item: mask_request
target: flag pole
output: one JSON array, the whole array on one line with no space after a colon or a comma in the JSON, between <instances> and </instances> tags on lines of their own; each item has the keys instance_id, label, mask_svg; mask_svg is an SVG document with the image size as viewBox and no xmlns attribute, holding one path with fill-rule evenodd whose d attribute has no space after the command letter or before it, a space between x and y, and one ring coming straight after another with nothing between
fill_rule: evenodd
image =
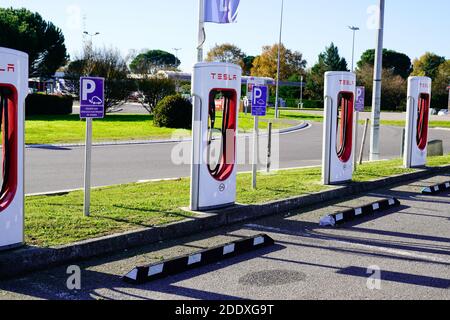
<instances>
[{"instance_id":1,"label":"flag pole","mask_svg":"<svg viewBox=\"0 0 450 320\"><path fill-rule=\"evenodd\" d=\"M203 60L203 46L205 39L204 18L204 0L199 0L199 15L198 36L197 57L197 62L202 62Z\"/></svg>"},{"instance_id":2,"label":"flag pole","mask_svg":"<svg viewBox=\"0 0 450 320\"><path fill-rule=\"evenodd\" d=\"M282 0L281 5L281 15L280 22L279 37L278 48L277 69L276 89L275 110L275 118L278 119L279 117L279 92L280 72L280 68L281 52L282 38L283 22L284 4L284 0Z\"/></svg>"},{"instance_id":3,"label":"flag pole","mask_svg":"<svg viewBox=\"0 0 450 320\"><path fill-rule=\"evenodd\" d=\"M381 108L382 81L383 59L383 48L384 24L385 0L379 0L379 18L378 22L377 45L375 53L374 80L373 91L372 110L371 133L370 161L380 160L380 130Z\"/></svg>"}]
</instances>

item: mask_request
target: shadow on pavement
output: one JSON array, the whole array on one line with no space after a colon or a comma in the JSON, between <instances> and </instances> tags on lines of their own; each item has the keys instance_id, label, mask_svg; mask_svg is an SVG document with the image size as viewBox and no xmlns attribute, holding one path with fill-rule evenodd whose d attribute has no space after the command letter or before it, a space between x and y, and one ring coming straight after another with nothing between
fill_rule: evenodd
<instances>
[{"instance_id":1,"label":"shadow on pavement","mask_svg":"<svg viewBox=\"0 0 450 320\"><path fill-rule=\"evenodd\" d=\"M285 249L280 245L271 246L260 250L214 264L142 285L131 285L122 281L121 276L86 269L104 263L107 259L90 263L81 263L82 273L82 291L68 291L66 284L67 278L66 267L59 267L43 272L32 275L16 280L0 281L0 290L39 299L60 300L100 300L127 299L152 300L152 293L157 294L171 295L186 299L213 300L240 300L244 298L184 287L175 284L216 271L275 252ZM116 255L112 260L118 260ZM142 295L135 293L143 291ZM21 295L18 299L22 299Z\"/></svg>"},{"instance_id":2,"label":"shadow on pavement","mask_svg":"<svg viewBox=\"0 0 450 320\"><path fill-rule=\"evenodd\" d=\"M335 229L321 228L317 222L306 221L310 216L304 214L324 207L350 208L342 203L347 199L338 200L303 209L300 214L285 216L278 216L252 221L252 225L241 224L184 238L151 245L80 264L82 270L82 290L78 292L69 292L66 287L67 276L65 267L54 268L48 271L33 274L19 279L0 281L0 289L22 295L28 295L36 298L51 299L152 299L152 294L176 296L189 299L238 300L243 298L181 286L180 282L230 267L237 264L257 258L317 267L333 270L336 274L367 278L367 269L351 265L351 258L347 259L350 264L344 267L320 264L320 255L315 263L305 262L274 257L272 253L283 251L287 247L305 248L357 256L375 257L407 262L414 262L449 267L448 258L450 254L450 238L437 236L432 234L420 234L376 229L366 223L381 219L392 214L428 216L424 214L404 212L416 208L403 205L373 216L364 218ZM277 245L265 249L177 275L140 286L133 286L122 282L120 276L129 271L116 266L112 269L108 264L121 262L134 257L143 256L162 250L182 245L190 250L205 249L200 245L191 243L217 236L225 236L229 238L243 238L237 231L247 233L249 230L269 233L275 240ZM450 279L441 278L391 271L383 271L383 280L431 288L446 289L450 287ZM411 202L450 204L448 202L427 197L417 199L417 193L392 189L380 191ZM432 217L445 219L448 217L436 215ZM295 236L292 241L284 236ZM424 256L416 253L434 255L436 256ZM101 272L94 270L101 266ZM131 263L124 263L128 268Z\"/></svg>"}]
</instances>

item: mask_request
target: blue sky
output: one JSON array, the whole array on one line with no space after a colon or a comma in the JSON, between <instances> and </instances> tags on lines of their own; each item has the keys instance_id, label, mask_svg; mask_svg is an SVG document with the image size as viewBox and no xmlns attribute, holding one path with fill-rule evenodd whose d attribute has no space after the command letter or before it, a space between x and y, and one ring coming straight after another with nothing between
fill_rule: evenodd
<instances>
[{"instance_id":1,"label":"blue sky","mask_svg":"<svg viewBox=\"0 0 450 320\"><path fill-rule=\"evenodd\" d=\"M33 11L38 11L44 18L53 22L63 30L69 52L73 56L79 52L82 44L83 18L86 14L86 24L88 31L102 33L94 39L95 46L103 45L117 47L125 54L131 50L158 49L174 52L173 48L182 48L179 52L183 70L189 71L196 58L195 50L197 37L198 0L130 0L126 1L96 0L0 0L1 7L25 7ZM316 62L318 53L333 41L350 64L352 35L347 25L355 25L361 28L357 35L356 54L357 59L365 49L374 48L376 32L371 26L373 6L379 2L375 0L285 0L285 10L283 40L287 47L302 52L307 60L309 67ZM412 58L418 57L426 51L431 51L450 58L450 38L448 34L450 27L450 0L386 0L385 47L406 53ZM255 55L260 54L262 45L275 44L278 40L280 8L281 0L241 0L238 23L230 25L207 24L207 40L205 46L206 51L217 43L230 42L239 46L248 54Z\"/></svg>"}]
</instances>

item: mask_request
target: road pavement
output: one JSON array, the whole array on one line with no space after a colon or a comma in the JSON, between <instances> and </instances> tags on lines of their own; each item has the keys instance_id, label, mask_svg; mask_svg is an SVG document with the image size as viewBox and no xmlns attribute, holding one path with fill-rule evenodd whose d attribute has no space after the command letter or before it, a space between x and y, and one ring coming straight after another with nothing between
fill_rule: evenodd
<instances>
[{"instance_id":1,"label":"road pavement","mask_svg":"<svg viewBox=\"0 0 450 320\"><path fill-rule=\"evenodd\" d=\"M81 291L71 291L66 287L67 265L19 278L0 282L0 299L125 299L136 300L183 299L208 300L273 299L289 300L318 299L424 299L450 300L450 193L431 196L419 195L422 187L450 180L450 175L442 175L425 180L381 190L359 196L304 209L289 215L266 218L173 241L169 241L81 263ZM171 277L140 286L125 284L120 278L136 266L195 252L202 249L262 233L268 233L276 242L275 246ZM400 207L336 228L319 228L318 221L324 215L367 204L379 199L393 196L401 201Z\"/></svg>"},{"instance_id":2,"label":"road pavement","mask_svg":"<svg viewBox=\"0 0 450 320\"><path fill-rule=\"evenodd\" d=\"M97 146L93 148L92 159L92 180L93 186L102 186L134 182L142 180L185 177L190 175L189 160L183 165L174 164L171 160L174 148L179 148L180 144L176 143L162 143L160 144ZM26 149L26 193L30 194L83 188L84 147L44 147ZM274 165L283 168L287 168L320 165L322 154L322 124L313 122L310 128L296 132L280 135L278 147L274 149ZM396 127L383 127L381 133L381 155L384 159L399 157L401 148L402 128ZM250 171L252 139L248 137L239 139L240 162L245 164L239 166L239 171ZM430 134L430 140L437 139L444 140L445 152L450 152L450 131L431 129ZM263 137L260 142L262 151L260 157L262 164L266 162L265 152L267 144L267 138ZM183 158L190 160L190 142L185 142L180 146L185 150ZM369 143L367 143L365 153L367 160L369 149Z\"/></svg>"}]
</instances>

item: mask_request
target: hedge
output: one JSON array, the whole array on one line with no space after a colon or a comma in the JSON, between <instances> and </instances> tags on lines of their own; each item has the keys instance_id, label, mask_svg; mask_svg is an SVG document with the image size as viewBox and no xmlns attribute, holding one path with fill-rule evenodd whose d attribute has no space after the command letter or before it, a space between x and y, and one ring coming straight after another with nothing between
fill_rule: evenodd
<instances>
[{"instance_id":1,"label":"hedge","mask_svg":"<svg viewBox=\"0 0 450 320\"><path fill-rule=\"evenodd\" d=\"M323 101L315 100L303 100L303 108L308 109L323 109L324 103L323 105ZM298 108L299 102L300 104L300 99L294 99L290 98L286 99L282 98L286 103L286 107L289 108ZM275 103L275 97L270 97L269 102L272 105L276 104Z\"/></svg>"},{"instance_id":2,"label":"hedge","mask_svg":"<svg viewBox=\"0 0 450 320\"><path fill-rule=\"evenodd\" d=\"M73 110L73 98L70 96L62 96L39 94L31 94L26 98L25 107L26 115L68 115L72 114Z\"/></svg>"},{"instance_id":3,"label":"hedge","mask_svg":"<svg viewBox=\"0 0 450 320\"><path fill-rule=\"evenodd\" d=\"M158 103L154 111L154 124L158 127L163 127L177 129L192 129L192 105L190 101L184 98L180 95L172 95L164 98Z\"/></svg>"}]
</instances>

